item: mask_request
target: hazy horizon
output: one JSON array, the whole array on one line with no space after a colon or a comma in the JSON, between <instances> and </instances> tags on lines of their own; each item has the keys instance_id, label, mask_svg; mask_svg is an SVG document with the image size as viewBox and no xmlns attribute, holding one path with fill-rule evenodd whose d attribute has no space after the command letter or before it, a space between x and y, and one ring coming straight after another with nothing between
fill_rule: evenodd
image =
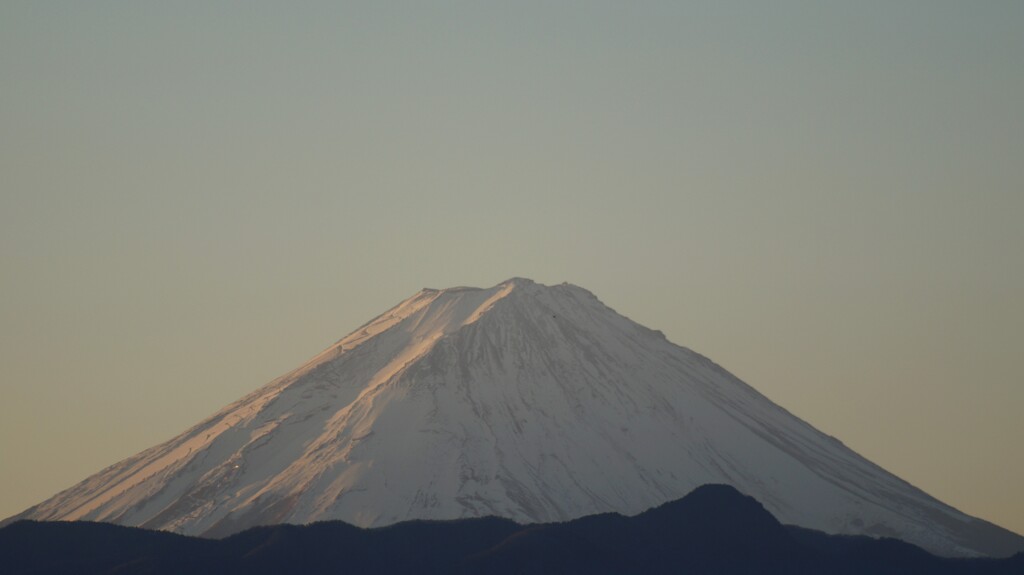
<instances>
[{"instance_id":1,"label":"hazy horizon","mask_svg":"<svg viewBox=\"0 0 1024 575\"><path fill-rule=\"evenodd\" d=\"M582 286L619 312L714 360L780 405L902 478L958 509L1024 534L1021 327L1024 323L1024 113L1024 2L888 2L492 3L251 3L4 2L0 9L0 266L4 297L0 299L0 516L8 517L121 459L167 439L290 369L424 286L490 286L514 276Z\"/></svg>"}]
</instances>

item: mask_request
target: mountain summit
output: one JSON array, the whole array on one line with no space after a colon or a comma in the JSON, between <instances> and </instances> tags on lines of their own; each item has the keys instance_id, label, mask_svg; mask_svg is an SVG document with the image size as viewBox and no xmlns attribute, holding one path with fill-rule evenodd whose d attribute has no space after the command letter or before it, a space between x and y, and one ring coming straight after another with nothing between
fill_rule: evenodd
<instances>
[{"instance_id":1,"label":"mountain summit","mask_svg":"<svg viewBox=\"0 0 1024 575\"><path fill-rule=\"evenodd\" d=\"M304 365L239 400L171 440L117 463L16 517L43 520L92 520L212 536L228 535L255 525L340 519L359 526L382 526L410 519L448 519L494 515L522 522L553 522L609 511L632 515L681 497L704 483L726 483L760 500L780 521L829 532L899 537L942 555L1009 555L1024 548L1024 538L947 506L863 458L780 407L708 359L616 313L586 290L568 283L550 287L517 277L490 288L424 289L351 333Z\"/></svg>"}]
</instances>

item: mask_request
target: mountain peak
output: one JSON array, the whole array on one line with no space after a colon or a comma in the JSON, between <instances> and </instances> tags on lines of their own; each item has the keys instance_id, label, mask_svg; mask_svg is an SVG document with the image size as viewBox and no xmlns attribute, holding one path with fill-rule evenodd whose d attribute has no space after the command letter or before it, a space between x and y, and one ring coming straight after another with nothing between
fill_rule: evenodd
<instances>
[{"instance_id":1,"label":"mountain peak","mask_svg":"<svg viewBox=\"0 0 1024 575\"><path fill-rule=\"evenodd\" d=\"M353 331L304 365L244 397L176 437L110 467L20 515L37 520L85 519L219 537L256 525L340 519L364 527L386 525L410 519L449 519L494 515L525 523L562 521L606 511L634 515L680 497L703 483L728 484L759 500L783 522L836 533L896 534L939 554L1008 554L1024 548L1022 538L963 514L889 474L775 404L709 360L616 313L583 288L565 283L549 287L517 276L489 288L424 289ZM697 492L707 500L736 498L729 488L713 487ZM996 530L1006 536L994 548Z\"/></svg>"},{"instance_id":2,"label":"mountain peak","mask_svg":"<svg viewBox=\"0 0 1024 575\"><path fill-rule=\"evenodd\" d=\"M540 285L543 287L547 287L542 284L538 284L533 280L528 278L516 276L508 279L500 283L499 285L507 285L509 284L523 286L536 285Z\"/></svg>"},{"instance_id":3,"label":"mountain peak","mask_svg":"<svg viewBox=\"0 0 1024 575\"><path fill-rule=\"evenodd\" d=\"M539 285L546 287L530 279L521 277L512 277L501 282L490 288L485 288L473 286L457 286L439 289L427 287L423 288L422 292L452 292L475 291L481 291L497 289L507 286L516 286Z\"/></svg>"},{"instance_id":4,"label":"mountain peak","mask_svg":"<svg viewBox=\"0 0 1024 575\"><path fill-rule=\"evenodd\" d=\"M596 300L590 292L568 283L552 286L537 283L527 278L514 277L487 288L462 286L442 289L425 288L360 328L337 343L347 349L363 341L368 337L393 329L408 331L419 340L438 339L479 320L503 300L512 297L518 299L527 298L528 303L520 307L520 316L551 312L557 317L557 309L569 309L584 300L591 304Z\"/></svg>"}]
</instances>

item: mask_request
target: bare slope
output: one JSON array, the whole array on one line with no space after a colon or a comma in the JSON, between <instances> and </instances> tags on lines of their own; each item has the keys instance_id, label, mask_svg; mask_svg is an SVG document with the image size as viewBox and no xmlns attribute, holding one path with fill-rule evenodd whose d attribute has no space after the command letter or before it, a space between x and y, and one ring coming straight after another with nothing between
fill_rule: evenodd
<instances>
[{"instance_id":1,"label":"bare slope","mask_svg":"<svg viewBox=\"0 0 1024 575\"><path fill-rule=\"evenodd\" d=\"M614 312L582 288L566 284L550 287L514 278L489 289L461 288L421 291L355 331L296 370L268 384L177 437L112 466L18 516L41 520L95 520L195 534L223 535L261 524L339 519L361 526L379 526L415 518L442 519L495 515L523 522L559 521L605 511L633 514L682 496L704 483L727 483L760 500L780 521L830 532L895 536L942 555L1008 554L1024 548L1023 538L953 509L876 466L778 406L707 359Z\"/></svg>"}]
</instances>

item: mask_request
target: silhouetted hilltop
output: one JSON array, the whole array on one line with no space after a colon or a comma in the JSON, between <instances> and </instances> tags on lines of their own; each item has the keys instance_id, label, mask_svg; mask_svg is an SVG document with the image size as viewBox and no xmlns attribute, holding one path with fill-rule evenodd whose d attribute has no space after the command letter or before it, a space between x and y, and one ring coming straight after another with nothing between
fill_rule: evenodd
<instances>
[{"instance_id":1,"label":"silhouetted hilltop","mask_svg":"<svg viewBox=\"0 0 1024 575\"><path fill-rule=\"evenodd\" d=\"M662 573L770 574L779 573L860 574L1008 575L1024 573L1024 553L1007 559L953 559L936 557L915 546L897 540L832 535L780 524L759 502L727 485L706 485L685 497L629 518L614 513L596 515L562 523L519 525L505 519L485 518L445 521L414 521L365 530L341 522L257 527L218 541L100 523L19 521L0 530L0 572L7 574L195 574L364 573L387 574L479 573L581 574Z\"/></svg>"}]
</instances>

